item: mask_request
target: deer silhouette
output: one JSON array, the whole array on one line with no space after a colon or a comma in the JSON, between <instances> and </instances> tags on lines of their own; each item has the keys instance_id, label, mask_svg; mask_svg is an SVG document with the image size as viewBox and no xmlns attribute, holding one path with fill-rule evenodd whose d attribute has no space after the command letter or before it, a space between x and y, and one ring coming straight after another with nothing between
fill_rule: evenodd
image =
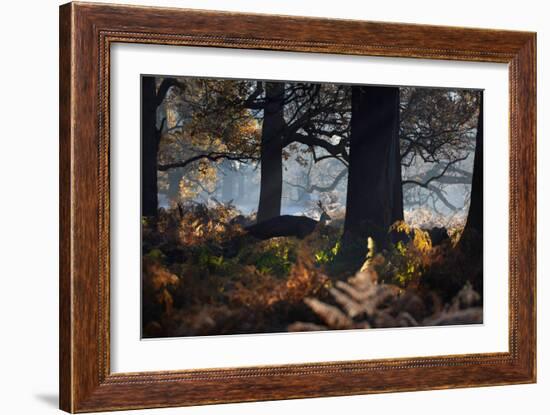
<instances>
[{"instance_id":1,"label":"deer silhouette","mask_svg":"<svg viewBox=\"0 0 550 415\"><path fill-rule=\"evenodd\" d=\"M293 236L302 239L312 233L318 225L326 225L331 219L321 201L317 201L317 205L321 211L320 219L318 221L308 217L304 216L283 215L274 217L245 228L248 234L262 240L275 237L288 236Z\"/></svg>"}]
</instances>

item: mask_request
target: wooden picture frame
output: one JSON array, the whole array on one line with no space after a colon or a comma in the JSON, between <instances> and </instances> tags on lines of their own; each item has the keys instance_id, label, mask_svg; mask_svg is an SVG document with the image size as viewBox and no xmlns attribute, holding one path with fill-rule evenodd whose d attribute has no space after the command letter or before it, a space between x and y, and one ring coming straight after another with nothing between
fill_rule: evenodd
<instances>
[{"instance_id":1,"label":"wooden picture frame","mask_svg":"<svg viewBox=\"0 0 550 415\"><path fill-rule=\"evenodd\" d=\"M536 34L524 32L233 13L99 4L69 3L60 7L60 408L69 412L83 412L328 396L527 383L536 381L536 87ZM509 65L510 144L509 349L507 353L495 353L323 363L310 363L276 366L135 373L110 373L109 298L109 92L110 46L116 42L252 49L504 63Z\"/></svg>"}]
</instances>

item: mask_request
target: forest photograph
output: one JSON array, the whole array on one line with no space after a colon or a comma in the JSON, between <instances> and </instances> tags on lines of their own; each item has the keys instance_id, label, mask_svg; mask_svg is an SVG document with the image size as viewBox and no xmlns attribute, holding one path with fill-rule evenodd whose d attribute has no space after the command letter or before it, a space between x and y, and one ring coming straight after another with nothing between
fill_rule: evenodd
<instances>
[{"instance_id":1,"label":"forest photograph","mask_svg":"<svg viewBox=\"0 0 550 415\"><path fill-rule=\"evenodd\" d=\"M483 323L483 90L474 89L350 84L141 75L141 338L149 338L460 325Z\"/></svg>"}]
</instances>

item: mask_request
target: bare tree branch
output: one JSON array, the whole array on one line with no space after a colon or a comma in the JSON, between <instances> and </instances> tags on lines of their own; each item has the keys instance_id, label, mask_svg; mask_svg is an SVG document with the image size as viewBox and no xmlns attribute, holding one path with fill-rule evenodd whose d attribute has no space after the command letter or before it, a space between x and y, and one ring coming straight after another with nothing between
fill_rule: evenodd
<instances>
[{"instance_id":1,"label":"bare tree branch","mask_svg":"<svg viewBox=\"0 0 550 415\"><path fill-rule=\"evenodd\" d=\"M437 175L430 177L427 181L423 182L421 182L414 180L403 180L402 185L412 184L427 188L430 183L443 177L446 173L450 166L466 159L469 155L465 155L467 156L450 161L441 172Z\"/></svg>"},{"instance_id":2,"label":"bare tree branch","mask_svg":"<svg viewBox=\"0 0 550 415\"><path fill-rule=\"evenodd\" d=\"M221 152L213 152L205 154L201 154L191 157L186 160L157 166L159 171L164 171L175 168L182 168L187 166L198 160L205 159L212 161L216 161L222 159L232 160L237 161L243 162L251 160L258 160L258 157L252 156L248 154L221 153Z\"/></svg>"},{"instance_id":3,"label":"bare tree branch","mask_svg":"<svg viewBox=\"0 0 550 415\"><path fill-rule=\"evenodd\" d=\"M348 172L346 168L343 168L340 172L334 179L332 183L327 186L311 185L307 187L297 184L286 181L284 182L292 187L299 188L309 193L314 191L323 192L331 191L335 189L343 178L346 177Z\"/></svg>"}]
</instances>

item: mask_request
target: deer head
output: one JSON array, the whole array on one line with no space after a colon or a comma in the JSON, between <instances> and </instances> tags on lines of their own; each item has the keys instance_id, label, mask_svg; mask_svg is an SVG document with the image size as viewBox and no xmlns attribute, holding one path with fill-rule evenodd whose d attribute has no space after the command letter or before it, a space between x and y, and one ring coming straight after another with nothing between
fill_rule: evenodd
<instances>
[{"instance_id":1,"label":"deer head","mask_svg":"<svg viewBox=\"0 0 550 415\"><path fill-rule=\"evenodd\" d=\"M321 211L319 222L320 223L324 225L331 219L330 215L327 213L326 209L323 204L321 200L318 200L317 205Z\"/></svg>"}]
</instances>

